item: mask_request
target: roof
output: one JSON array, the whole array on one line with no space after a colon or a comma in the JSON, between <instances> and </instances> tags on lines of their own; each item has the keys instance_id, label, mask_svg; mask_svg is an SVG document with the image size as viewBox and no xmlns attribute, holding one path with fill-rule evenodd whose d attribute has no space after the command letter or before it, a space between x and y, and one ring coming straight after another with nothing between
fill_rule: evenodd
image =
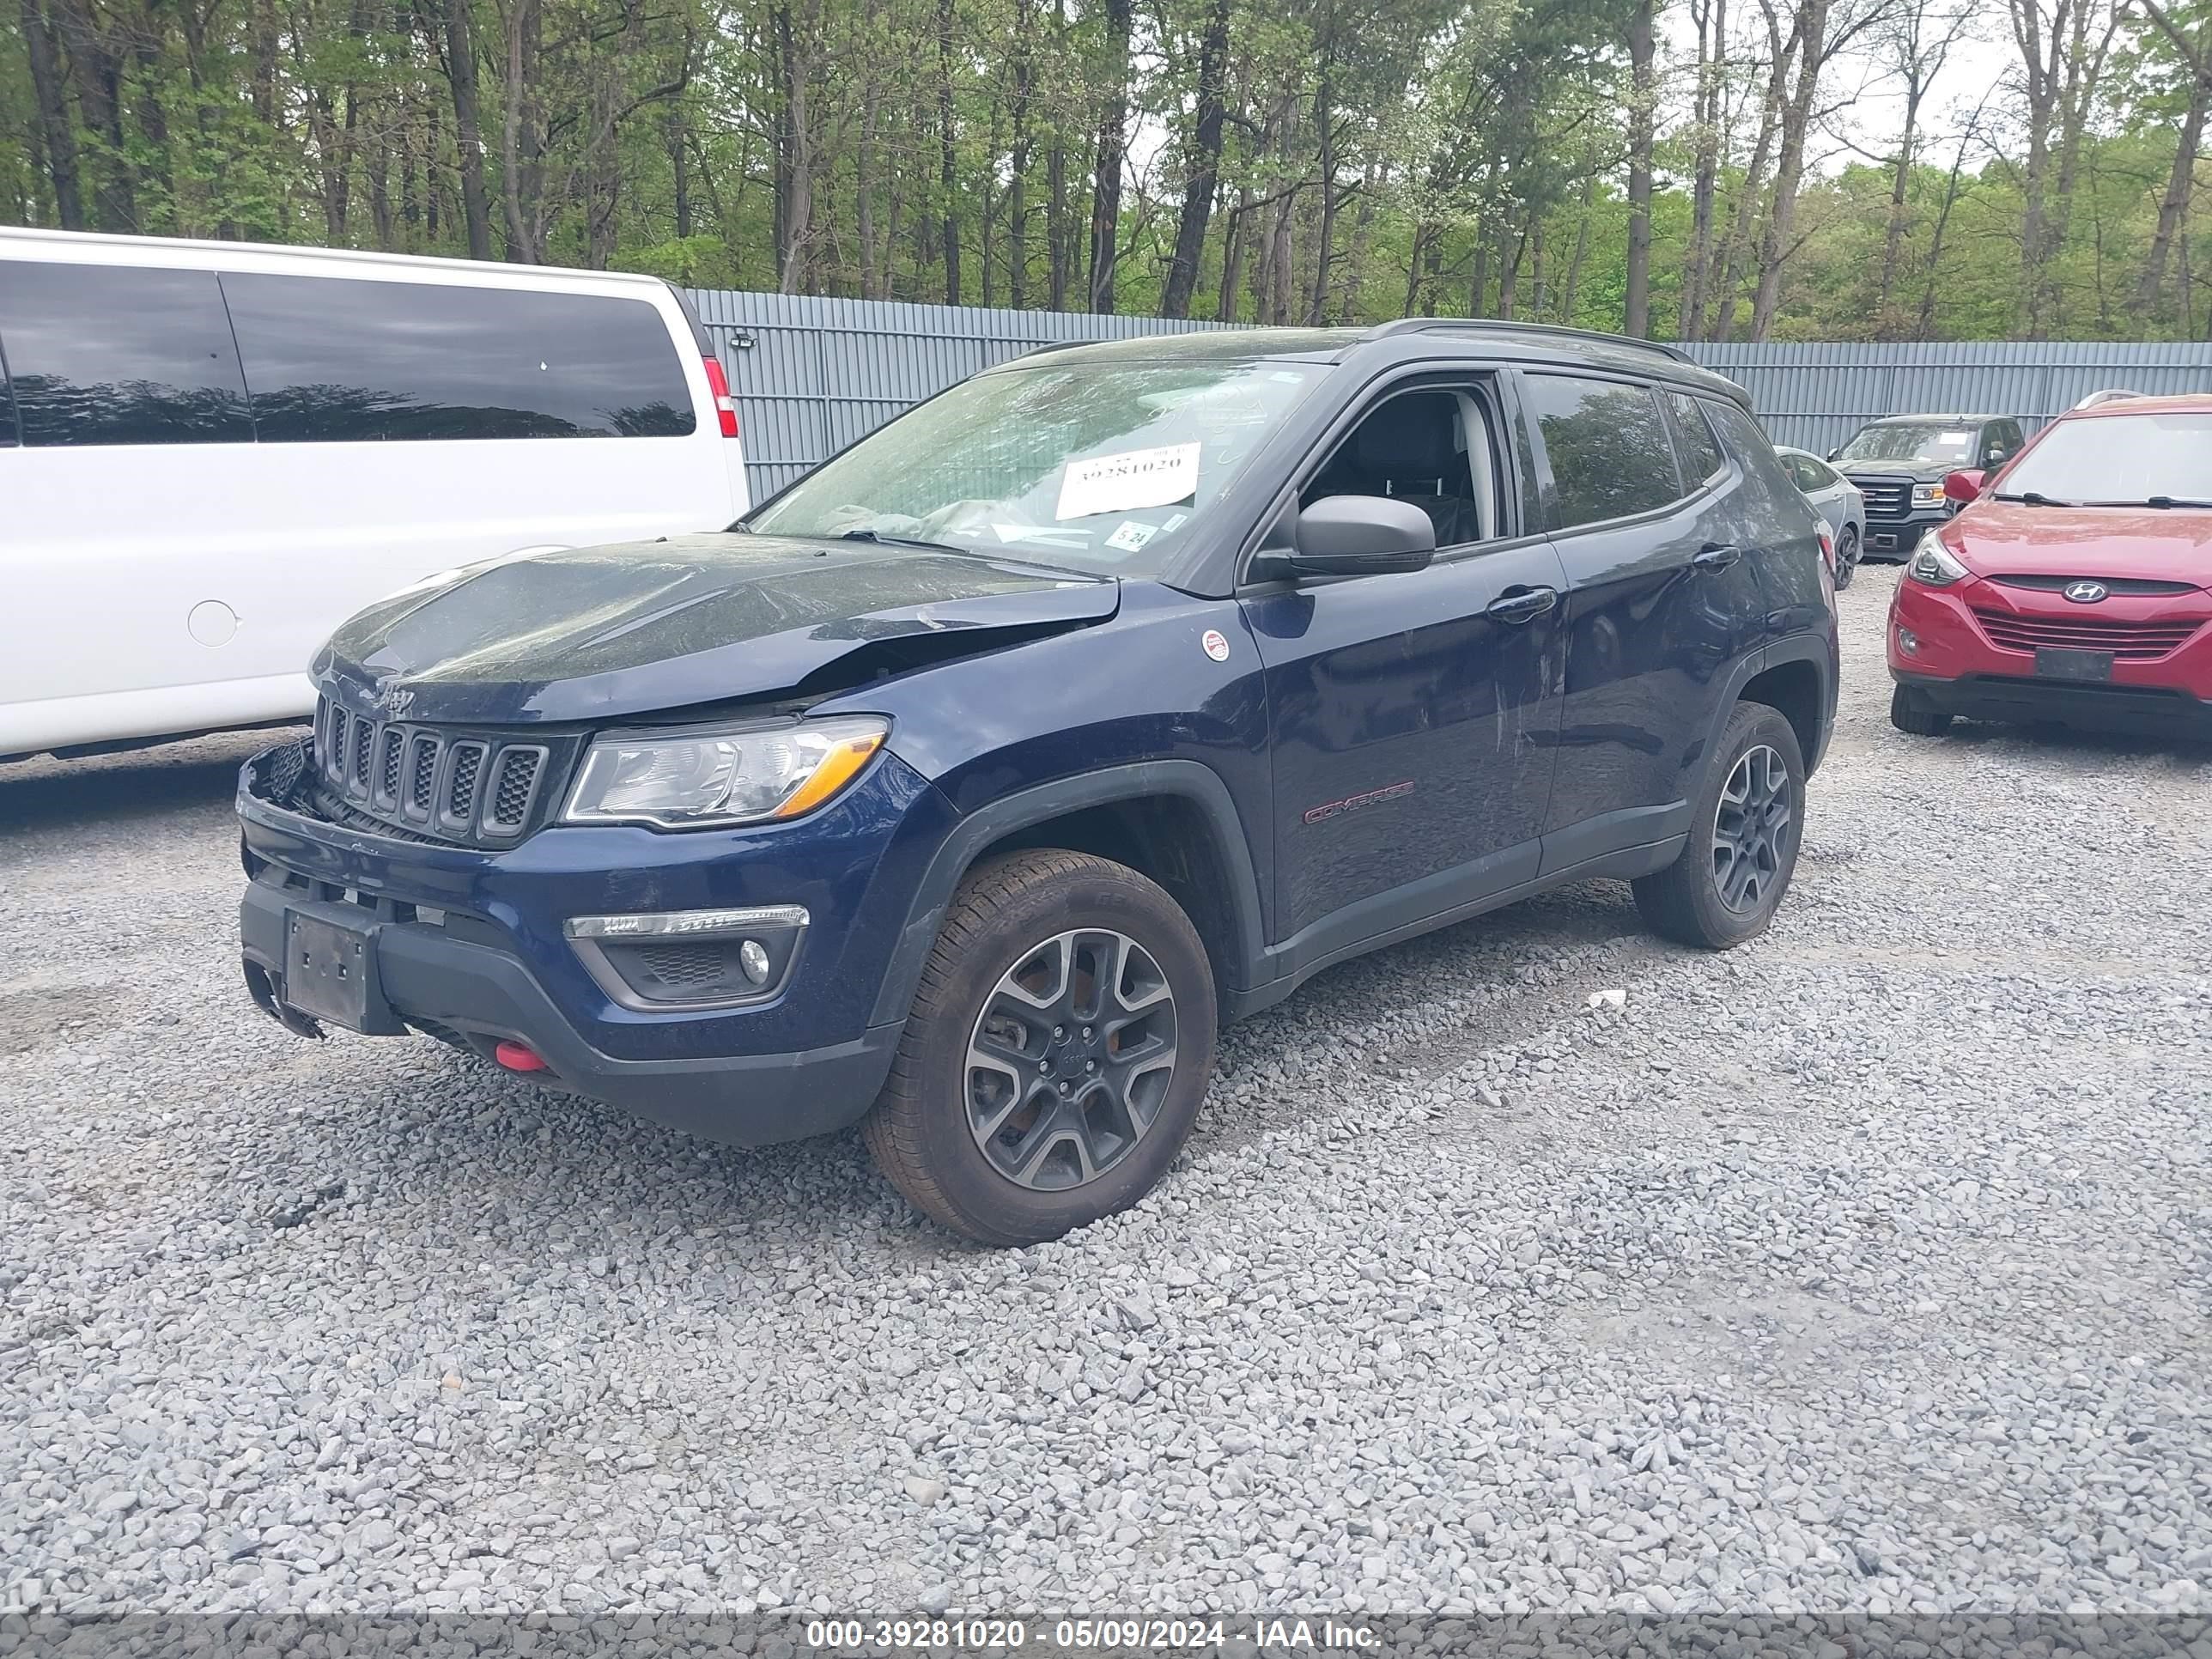
<instances>
[{"instance_id":1,"label":"roof","mask_svg":"<svg viewBox=\"0 0 2212 1659\"><path fill-rule=\"evenodd\" d=\"M1971 424L2014 417L1995 413L1947 412L1912 412L1880 417L1865 422L1865 425L1870 427L1923 423Z\"/></svg>"},{"instance_id":2,"label":"roof","mask_svg":"<svg viewBox=\"0 0 2212 1659\"><path fill-rule=\"evenodd\" d=\"M2134 396L2099 404L2089 408L2068 410L2055 418L2061 420L2108 418L2135 415L2171 413L2212 413L2212 392L2151 396Z\"/></svg>"},{"instance_id":3,"label":"roof","mask_svg":"<svg viewBox=\"0 0 2212 1659\"><path fill-rule=\"evenodd\" d=\"M1073 365L1105 366L1168 362L1222 362L1282 360L1330 363L1417 335L1429 346L1474 359L1578 364L1652 376L1732 398L1748 408L1748 395L1732 380L1698 366L1679 346L1545 325L1486 319L1413 318L1364 327L1295 328L1285 327L1219 328L1099 342L1076 342L1044 346L986 373L1036 364L1042 358Z\"/></svg>"},{"instance_id":4,"label":"roof","mask_svg":"<svg viewBox=\"0 0 2212 1659\"><path fill-rule=\"evenodd\" d=\"M470 274L476 278L504 285L517 277L633 285L665 290L671 286L657 276L638 273L330 248L276 242L209 240L58 230L50 228L0 227L0 252L26 245L68 254L94 246L118 251L153 252L166 256L190 253L234 259L246 253L334 265L364 276L373 271L403 279L407 272L430 270Z\"/></svg>"}]
</instances>

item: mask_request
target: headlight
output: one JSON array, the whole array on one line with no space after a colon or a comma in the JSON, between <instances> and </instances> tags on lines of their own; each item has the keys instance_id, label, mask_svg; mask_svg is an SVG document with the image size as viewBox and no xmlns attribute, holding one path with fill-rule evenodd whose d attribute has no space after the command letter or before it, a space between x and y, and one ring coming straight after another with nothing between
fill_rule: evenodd
<instances>
[{"instance_id":1,"label":"headlight","mask_svg":"<svg viewBox=\"0 0 2212 1659\"><path fill-rule=\"evenodd\" d=\"M1942 506L1946 501L1943 484L1940 481L1931 483L1915 483L1911 494L1912 505L1916 507Z\"/></svg>"},{"instance_id":2,"label":"headlight","mask_svg":"<svg viewBox=\"0 0 2212 1659\"><path fill-rule=\"evenodd\" d=\"M829 801L854 780L884 739L888 723L875 718L851 717L777 726L602 738L588 750L563 817L569 823L639 823L670 830L794 818Z\"/></svg>"},{"instance_id":3,"label":"headlight","mask_svg":"<svg viewBox=\"0 0 2212 1659\"><path fill-rule=\"evenodd\" d=\"M1967 577L1972 573L1949 552L1934 532L1923 536L1907 568L1907 574L1915 580L1929 586L1947 586Z\"/></svg>"}]
</instances>

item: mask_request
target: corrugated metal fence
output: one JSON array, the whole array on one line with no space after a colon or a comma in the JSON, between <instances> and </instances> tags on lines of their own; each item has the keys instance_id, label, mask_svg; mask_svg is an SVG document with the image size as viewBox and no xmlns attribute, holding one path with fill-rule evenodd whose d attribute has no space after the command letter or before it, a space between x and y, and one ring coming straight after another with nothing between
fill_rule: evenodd
<instances>
[{"instance_id":1,"label":"corrugated metal fence","mask_svg":"<svg viewBox=\"0 0 2212 1659\"><path fill-rule=\"evenodd\" d=\"M690 295L722 355L739 407L753 500L762 499L892 416L981 368L1044 344L1221 326L1142 318L878 302L696 289ZM1989 412L2017 416L2032 429L2094 390L2118 386L2150 393L2212 390L2212 343L2161 345L1994 343L1920 345L1738 344L1692 347L1698 359L1744 385L1775 439L1826 454L1868 418L1902 412Z\"/></svg>"},{"instance_id":2,"label":"corrugated metal fence","mask_svg":"<svg viewBox=\"0 0 2212 1659\"><path fill-rule=\"evenodd\" d=\"M2212 343L2150 344L1973 343L1938 344L1707 344L1691 348L1700 361L1744 386L1774 439L1825 454L1841 444L1863 422L1885 415L1917 411L1988 413L2018 416L2030 432L2096 390L2119 386L2149 394L2212 392Z\"/></svg>"}]
</instances>

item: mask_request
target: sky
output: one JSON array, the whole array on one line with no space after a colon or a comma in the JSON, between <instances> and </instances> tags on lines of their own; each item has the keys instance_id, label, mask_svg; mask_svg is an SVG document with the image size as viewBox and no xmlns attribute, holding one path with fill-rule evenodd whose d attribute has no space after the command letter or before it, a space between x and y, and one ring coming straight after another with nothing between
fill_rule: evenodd
<instances>
[{"instance_id":1,"label":"sky","mask_svg":"<svg viewBox=\"0 0 2212 1659\"><path fill-rule=\"evenodd\" d=\"M1885 76L1872 53L1856 47L1832 65L1822 101L1833 108L1809 150L1808 171L1831 175L1853 162L1892 154L1905 118L1903 88L1893 76ZM1954 44L1922 108L1923 136L1935 135L1946 166L1959 125L1991 88L2017 72L2017 50L2002 7L1982 8L1968 35ZM1670 7L1662 15L1662 31L1671 52L1682 64L1695 63L1695 31L1686 7Z\"/></svg>"}]
</instances>

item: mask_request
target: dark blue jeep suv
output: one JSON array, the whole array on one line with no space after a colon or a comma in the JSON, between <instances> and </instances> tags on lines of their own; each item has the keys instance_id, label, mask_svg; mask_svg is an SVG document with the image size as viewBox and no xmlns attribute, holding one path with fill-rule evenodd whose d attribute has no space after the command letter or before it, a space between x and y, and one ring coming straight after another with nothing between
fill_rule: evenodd
<instances>
[{"instance_id":1,"label":"dark blue jeep suv","mask_svg":"<svg viewBox=\"0 0 2212 1659\"><path fill-rule=\"evenodd\" d=\"M899 1190L946 1227L998 1244L1042 1240L1135 1201L1172 1162L1206 1092L1219 1022L1267 1007L1328 964L1569 881L1623 878L1661 934L1718 948L1759 933L1784 892L1838 690L1838 630L1817 524L1733 386L1660 346L1528 326L1417 319L1364 330L1218 331L1042 351L974 377L866 437L722 533L500 561L434 578L352 618L318 658L315 732L258 755L242 775L244 975L255 1001L296 1032L428 1033L528 1076L716 1139L759 1144L864 1124L867 1142Z\"/></svg>"}]
</instances>

